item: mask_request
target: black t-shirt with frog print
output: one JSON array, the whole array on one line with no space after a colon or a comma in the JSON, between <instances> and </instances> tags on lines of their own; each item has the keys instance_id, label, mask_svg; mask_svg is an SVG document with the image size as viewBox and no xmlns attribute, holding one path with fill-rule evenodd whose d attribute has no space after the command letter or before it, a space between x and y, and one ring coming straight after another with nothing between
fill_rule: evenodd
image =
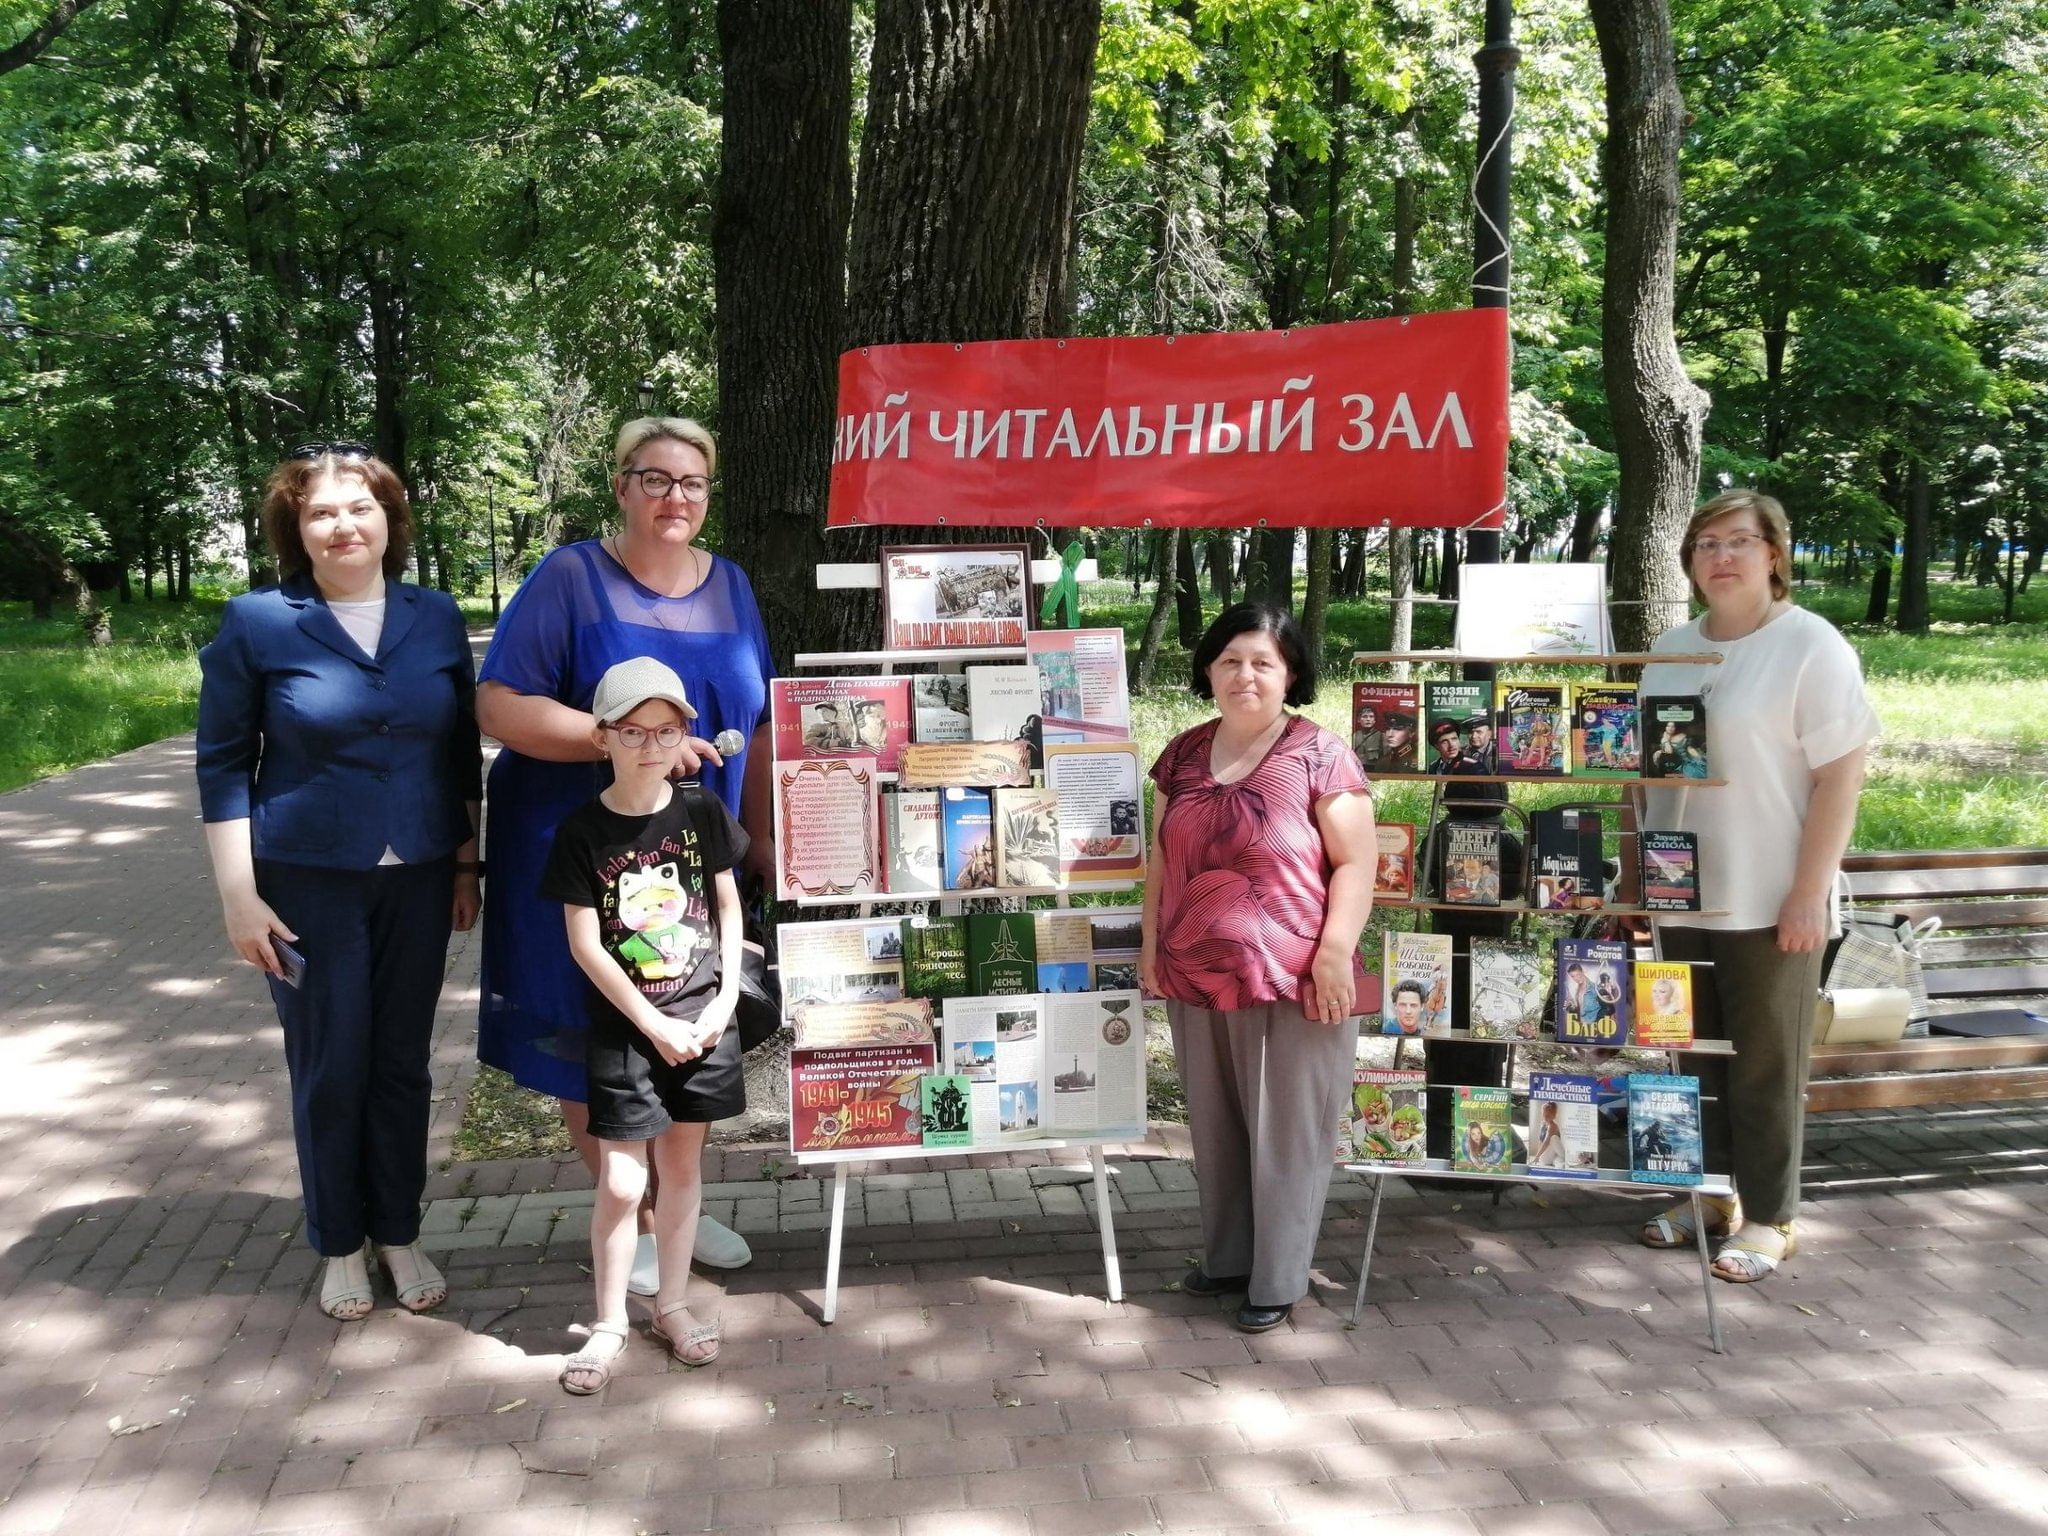
<instances>
[{"instance_id":1,"label":"black t-shirt with frog print","mask_svg":"<svg viewBox=\"0 0 2048 1536\"><path fill-rule=\"evenodd\" d=\"M621 815L594 798L559 824L541 886L541 895L568 905L596 908L603 947L651 1005L673 1018L695 1019L719 989L720 971L714 876L735 867L744 856L750 840L719 799L694 783L675 785L667 806L646 816ZM623 1019L593 984L587 993L591 1023Z\"/></svg>"}]
</instances>

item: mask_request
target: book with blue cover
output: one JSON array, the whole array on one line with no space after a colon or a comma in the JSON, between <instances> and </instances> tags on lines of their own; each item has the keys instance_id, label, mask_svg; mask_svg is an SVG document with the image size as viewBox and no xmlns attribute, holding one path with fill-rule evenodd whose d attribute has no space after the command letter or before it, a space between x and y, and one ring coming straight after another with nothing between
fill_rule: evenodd
<instances>
[{"instance_id":1,"label":"book with blue cover","mask_svg":"<svg viewBox=\"0 0 2048 1536\"><path fill-rule=\"evenodd\" d=\"M1630 999L1627 972L1627 946L1620 941L1585 939L1558 939L1556 947L1556 1040L1563 1045L1613 1047L1630 1044Z\"/></svg>"},{"instance_id":2,"label":"book with blue cover","mask_svg":"<svg viewBox=\"0 0 2048 1536\"><path fill-rule=\"evenodd\" d=\"M998 884L991 795L987 789L954 786L940 790L945 887L950 890L990 888Z\"/></svg>"},{"instance_id":3,"label":"book with blue cover","mask_svg":"<svg viewBox=\"0 0 2048 1536\"><path fill-rule=\"evenodd\" d=\"M1686 1186L1703 1183L1703 1147L1700 1116L1699 1078L1690 1075L1638 1074L1628 1078L1630 1169L1633 1182Z\"/></svg>"}]
</instances>

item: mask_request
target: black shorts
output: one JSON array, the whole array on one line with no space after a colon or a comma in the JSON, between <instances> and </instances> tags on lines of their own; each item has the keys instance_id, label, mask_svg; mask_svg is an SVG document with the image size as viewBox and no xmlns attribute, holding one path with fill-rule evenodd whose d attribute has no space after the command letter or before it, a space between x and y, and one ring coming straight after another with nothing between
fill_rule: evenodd
<instances>
[{"instance_id":1,"label":"black shorts","mask_svg":"<svg viewBox=\"0 0 2048 1536\"><path fill-rule=\"evenodd\" d=\"M585 1053L590 1135L606 1141L645 1141L657 1137L677 1123L708 1123L733 1117L745 1111L746 1100L738 1027L730 1024L708 1055L671 1067L638 1029L619 1016L591 1022Z\"/></svg>"}]
</instances>

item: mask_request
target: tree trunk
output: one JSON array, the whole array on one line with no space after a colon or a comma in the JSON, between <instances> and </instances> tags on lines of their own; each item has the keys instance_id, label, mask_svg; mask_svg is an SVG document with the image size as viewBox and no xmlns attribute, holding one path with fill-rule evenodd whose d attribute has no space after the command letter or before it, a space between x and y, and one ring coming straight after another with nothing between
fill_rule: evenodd
<instances>
[{"instance_id":1,"label":"tree trunk","mask_svg":"<svg viewBox=\"0 0 2048 1536\"><path fill-rule=\"evenodd\" d=\"M1908 465L1905 493L1904 535L1895 626L1904 633L1925 633L1929 626L1928 576L1930 564L1932 489L1925 461L1915 457Z\"/></svg>"},{"instance_id":2,"label":"tree trunk","mask_svg":"<svg viewBox=\"0 0 2048 1536\"><path fill-rule=\"evenodd\" d=\"M1457 530L1447 527L1440 531L1439 547L1440 553L1436 571L1435 595L1441 599L1455 601L1458 596L1458 576L1460 556L1459 536Z\"/></svg>"},{"instance_id":3,"label":"tree trunk","mask_svg":"<svg viewBox=\"0 0 2048 1536\"><path fill-rule=\"evenodd\" d=\"M724 71L721 167L714 219L723 527L727 552L749 574L780 662L816 635L808 617L820 604L813 573L820 562L847 557L826 545L825 531L851 189L847 147L851 108L851 0L721 0L717 16ZM855 622L872 623L872 599Z\"/></svg>"},{"instance_id":4,"label":"tree trunk","mask_svg":"<svg viewBox=\"0 0 2048 1536\"><path fill-rule=\"evenodd\" d=\"M1603 304L1603 359L1620 475L1610 555L1618 647L1638 651L1687 615L1688 585L1675 557L1677 545L1694 506L1700 469L1702 427L1710 400L1686 375L1674 334L1675 251L1679 204L1678 157L1686 116L1675 73L1668 0L1589 0L1605 74L1608 124L1605 177L1609 200Z\"/></svg>"},{"instance_id":5,"label":"tree trunk","mask_svg":"<svg viewBox=\"0 0 2048 1536\"><path fill-rule=\"evenodd\" d=\"M1328 527L1309 529L1306 542L1306 576L1302 614L1302 628L1309 655L1320 669L1324 648L1332 581L1334 535Z\"/></svg>"},{"instance_id":6,"label":"tree trunk","mask_svg":"<svg viewBox=\"0 0 2048 1536\"><path fill-rule=\"evenodd\" d=\"M1066 333L1070 222L1084 143L1101 9L1100 0L878 0L850 244L844 345L1046 337ZM821 648L857 648L874 632L872 597L860 603L812 601L798 631ZM870 530L835 536L831 551L840 560L868 559L884 541ZM972 529L956 541L1023 541L1026 530Z\"/></svg>"},{"instance_id":7,"label":"tree trunk","mask_svg":"<svg viewBox=\"0 0 2048 1536\"><path fill-rule=\"evenodd\" d=\"M1136 669L1136 686L1141 692L1150 688L1156 672L1158 657L1173 606L1172 554L1175 531L1162 529L1153 534L1153 567L1159 574L1151 612L1139 646Z\"/></svg>"},{"instance_id":8,"label":"tree trunk","mask_svg":"<svg viewBox=\"0 0 2048 1536\"><path fill-rule=\"evenodd\" d=\"M1864 622L1873 625L1882 624L1886 619L1890 601L1893 572L1893 562L1890 552L1886 550L1877 554L1874 559L1872 575Z\"/></svg>"},{"instance_id":9,"label":"tree trunk","mask_svg":"<svg viewBox=\"0 0 2048 1536\"><path fill-rule=\"evenodd\" d=\"M1223 607L1231 605L1234 586L1233 554L1234 542L1231 533L1226 530L1217 530L1210 534L1205 544L1211 594Z\"/></svg>"},{"instance_id":10,"label":"tree trunk","mask_svg":"<svg viewBox=\"0 0 2048 1536\"><path fill-rule=\"evenodd\" d=\"M1193 551L1192 535L1185 529L1179 529L1174 539L1174 567L1178 636L1182 648L1192 651L1199 641L1203 628L1203 617L1199 579Z\"/></svg>"},{"instance_id":11,"label":"tree trunk","mask_svg":"<svg viewBox=\"0 0 2048 1536\"><path fill-rule=\"evenodd\" d=\"M1389 649L1397 653L1413 649L1413 602L1415 534L1411 528L1397 527L1390 530L1388 549L1391 615ZM1406 681L1410 675L1410 663L1396 662L1392 674L1395 680Z\"/></svg>"},{"instance_id":12,"label":"tree trunk","mask_svg":"<svg viewBox=\"0 0 2048 1536\"><path fill-rule=\"evenodd\" d=\"M1263 578L1256 588L1257 596L1276 607L1291 613L1293 609L1293 583L1296 530L1290 527L1254 530L1253 537L1261 546L1260 567Z\"/></svg>"}]
</instances>

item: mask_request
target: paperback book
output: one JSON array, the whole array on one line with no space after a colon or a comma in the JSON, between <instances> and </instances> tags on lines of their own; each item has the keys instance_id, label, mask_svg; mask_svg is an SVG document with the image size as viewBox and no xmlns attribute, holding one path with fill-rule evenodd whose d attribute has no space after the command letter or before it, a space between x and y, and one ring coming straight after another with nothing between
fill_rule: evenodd
<instances>
[{"instance_id":1,"label":"paperback book","mask_svg":"<svg viewBox=\"0 0 2048 1536\"><path fill-rule=\"evenodd\" d=\"M1376 827L1377 849L1374 882L1374 898L1407 901L1414 896L1414 861L1416 829L1413 823L1377 822Z\"/></svg>"},{"instance_id":2,"label":"paperback book","mask_svg":"<svg viewBox=\"0 0 2048 1536\"><path fill-rule=\"evenodd\" d=\"M1648 1048L1684 1048L1694 1044L1694 1022L1691 965L1682 962L1636 961L1633 966L1635 1014L1634 1044Z\"/></svg>"},{"instance_id":3,"label":"paperback book","mask_svg":"<svg viewBox=\"0 0 2048 1536\"><path fill-rule=\"evenodd\" d=\"M1423 684L1424 715L1429 771L1441 774L1495 774L1498 770L1492 726L1493 692L1490 683L1441 682L1434 681Z\"/></svg>"},{"instance_id":4,"label":"paperback book","mask_svg":"<svg viewBox=\"0 0 2048 1536\"><path fill-rule=\"evenodd\" d=\"M795 1016L791 1055L791 1145L795 1152L832 1152L920 1146L923 1137L921 1079L934 1070L936 1055L929 1002L907 999L889 1003L827 1004L802 1008Z\"/></svg>"},{"instance_id":5,"label":"paperback book","mask_svg":"<svg viewBox=\"0 0 2048 1536\"><path fill-rule=\"evenodd\" d=\"M1501 829L1498 823L1453 821L1446 824L1443 901L1459 905L1498 906L1501 901Z\"/></svg>"},{"instance_id":6,"label":"paperback book","mask_svg":"<svg viewBox=\"0 0 2048 1536\"><path fill-rule=\"evenodd\" d=\"M918 743L966 742L972 739L970 720L967 678L961 673L946 672L917 675L910 679L912 704L912 740Z\"/></svg>"},{"instance_id":7,"label":"paperback book","mask_svg":"<svg viewBox=\"0 0 2048 1536\"><path fill-rule=\"evenodd\" d=\"M922 1140L925 1148L965 1148L973 1146L971 1079L962 1076L932 1074L922 1078L921 1095L923 1131Z\"/></svg>"},{"instance_id":8,"label":"paperback book","mask_svg":"<svg viewBox=\"0 0 2048 1536\"><path fill-rule=\"evenodd\" d=\"M1598 1175L1598 1142L1597 1079L1589 1075L1537 1072L1530 1076L1529 1121L1525 1136L1529 1174L1550 1177L1590 1179Z\"/></svg>"},{"instance_id":9,"label":"paperback book","mask_svg":"<svg viewBox=\"0 0 2048 1536\"><path fill-rule=\"evenodd\" d=\"M939 790L885 790L882 796L887 824L888 862L887 890L893 894L937 893L945 888L944 828Z\"/></svg>"},{"instance_id":10,"label":"paperback book","mask_svg":"<svg viewBox=\"0 0 2048 1536\"><path fill-rule=\"evenodd\" d=\"M1701 909L1697 834L1688 832L1646 830L1639 834L1640 858L1640 890L1644 908L1653 911L1697 911Z\"/></svg>"},{"instance_id":11,"label":"paperback book","mask_svg":"<svg viewBox=\"0 0 2048 1536\"><path fill-rule=\"evenodd\" d=\"M1696 695L1645 695L1642 700L1642 732L1646 754L1645 777L1702 779L1709 776L1709 763L1706 712L1703 700Z\"/></svg>"},{"instance_id":12,"label":"paperback book","mask_svg":"<svg viewBox=\"0 0 2048 1536\"><path fill-rule=\"evenodd\" d=\"M902 987L908 995L935 1001L968 993L966 917L955 915L917 915L899 919L902 960Z\"/></svg>"},{"instance_id":13,"label":"paperback book","mask_svg":"<svg viewBox=\"0 0 2048 1536\"><path fill-rule=\"evenodd\" d=\"M1357 1068L1353 1087L1349 1155L1357 1160L1382 1164L1417 1166L1425 1161L1426 1074L1423 1070Z\"/></svg>"},{"instance_id":14,"label":"paperback book","mask_svg":"<svg viewBox=\"0 0 2048 1536\"><path fill-rule=\"evenodd\" d=\"M1142 878L1145 862L1141 763L1137 746L1129 741L1048 745L1044 755L1044 787L1057 798L1058 861L1063 880L1075 882L1109 882Z\"/></svg>"},{"instance_id":15,"label":"paperback book","mask_svg":"<svg viewBox=\"0 0 2048 1536\"><path fill-rule=\"evenodd\" d=\"M1556 1037L1560 1045L1622 1047L1630 1043L1627 946L1620 941L1563 938L1556 941L1556 972L1557 988Z\"/></svg>"},{"instance_id":16,"label":"paperback book","mask_svg":"<svg viewBox=\"0 0 2048 1536\"><path fill-rule=\"evenodd\" d=\"M806 677L772 679L770 685L774 756L779 761L835 757L872 757L883 772L895 773L902 747L911 740L910 679L885 677Z\"/></svg>"},{"instance_id":17,"label":"paperback book","mask_svg":"<svg viewBox=\"0 0 2048 1536\"><path fill-rule=\"evenodd\" d=\"M1503 940L1476 938L1470 943L1470 1033L1477 1038L1534 1040L1540 1037L1548 994L1547 980L1539 951L1533 946Z\"/></svg>"},{"instance_id":18,"label":"paperback book","mask_svg":"<svg viewBox=\"0 0 2048 1536\"><path fill-rule=\"evenodd\" d=\"M996 853L993 832L993 815L990 791L973 788L951 787L938 791L942 826L945 887L949 890L986 889L997 885Z\"/></svg>"},{"instance_id":19,"label":"paperback book","mask_svg":"<svg viewBox=\"0 0 2048 1536\"><path fill-rule=\"evenodd\" d=\"M1453 1085L1454 1170L1468 1172L1507 1173L1511 1166L1513 1145L1511 1093L1508 1087Z\"/></svg>"},{"instance_id":20,"label":"paperback book","mask_svg":"<svg viewBox=\"0 0 2048 1536\"><path fill-rule=\"evenodd\" d=\"M967 919L968 993L981 996L1036 994L1036 928L1032 912L992 912L970 914Z\"/></svg>"},{"instance_id":21,"label":"paperback book","mask_svg":"<svg viewBox=\"0 0 2048 1536\"><path fill-rule=\"evenodd\" d=\"M1034 630L1027 638L1029 652L1038 673L1043 740L1048 744L1129 738L1131 734L1129 692L1126 669L1126 637L1122 629L1084 629L1080 630Z\"/></svg>"},{"instance_id":22,"label":"paperback book","mask_svg":"<svg viewBox=\"0 0 2048 1536\"><path fill-rule=\"evenodd\" d=\"M1543 910L1593 910L1604 906L1603 823L1599 811L1568 806L1537 810L1529 817L1533 847L1534 905Z\"/></svg>"},{"instance_id":23,"label":"paperback book","mask_svg":"<svg viewBox=\"0 0 2048 1536\"><path fill-rule=\"evenodd\" d=\"M1065 883L1061 862L1060 799L1052 789L1004 787L992 791L997 886L1006 887L1058 887Z\"/></svg>"},{"instance_id":24,"label":"paperback book","mask_svg":"<svg viewBox=\"0 0 2048 1536\"><path fill-rule=\"evenodd\" d=\"M1043 745L1039 675L1031 663L975 665L967 670L972 740L983 742L1015 740L1025 743L1033 768L1039 766Z\"/></svg>"},{"instance_id":25,"label":"paperback book","mask_svg":"<svg viewBox=\"0 0 2048 1536\"><path fill-rule=\"evenodd\" d=\"M1569 733L1568 688L1562 684L1501 684L1496 689L1500 773L1553 776L1565 774Z\"/></svg>"},{"instance_id":26,"label":"paperback book","mask_svg":"<svg viewBox=\"0 0 2048 1536\"><path fill-rule=\"evenodd\" d=\"M1416 772L1421 691L1415 683L1358 682L1353 685L1352 746L1365 773Z\"/></svg>"},{"instance_id":27,"label":"paperback book","mask_svg":"<svg viewBox=\"0 0 2048 1536\"><path fill-rule=\"evenodd\" d=\"M1382 1033L1392 1035L1447 1037L1451 1029L1452 1003L1452 938L1447 934L1387 931L1383 938L1382 996Z\"/></svg>"},{"instance_id":28,"label":"paperback book","mask_svg":"<svg viewBox=\"0 0 2048 1536\"><path fill-rule=\"evenodd\" d=\"M1635 1182L1671 1185L1695 1185L1703 1182L1703 1154L1698 1077L1687 1075L1637 1074L1628 1079L1630 1175Z\"/></svg>"},{"instance_id":29,"label":"paperback book","mask_svg":"<svg viewBox=\"0 0 2048 1536\"><path fill-rule=\"evenodd\" d=\"M1572 759L1576 773L1597 777L1637 777L1641 767L1639 710L1636 684L1628 683L1587 683L1574 689Z\"/></svg>"}]
</instances>

